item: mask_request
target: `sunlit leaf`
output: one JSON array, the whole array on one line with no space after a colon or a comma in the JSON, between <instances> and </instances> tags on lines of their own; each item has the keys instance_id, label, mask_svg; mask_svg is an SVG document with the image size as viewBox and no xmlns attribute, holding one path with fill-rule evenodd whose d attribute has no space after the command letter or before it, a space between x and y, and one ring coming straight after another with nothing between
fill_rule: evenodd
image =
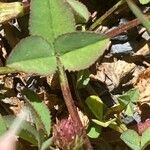
<instances>
[{"instance_id":1,"label":"sunlit leaf","mask_svg":"<svg viewBox=\"0 0 150 150\"><path fill-rule=\"evenodd\" d=\"M150 143L150 127L148 128L142 133L141 142L141 149L144 150Z\"/></svg>"},{"instance_id":2,"label":"sunlit leaf","mask_svg":"<svg viewBox=\"0 0 150 150\"><path fill-rule=\"evenodd\" d=\"M150 0L139 0L141 4L148 4L150 1Z\"/></svg>"},{"instance_id":3,"label":"sunlit leaf","mask_svg":"<svg viewBox=\"0 0 150 150\"><path fill-rule=\"evenodd\" d=\"M22 71L29 73L34 73L41 74L45 75L54 73L56 70L56 59L54 55L54 50L52 46L40 37L36 36L31 36L29 37L24 39L15 47L7 60L7 66L13 68L17 70Z\"/></svg>"},{"instance_id":4,"label":"sunlit leaf","mask_svg":"<svg viewBox=\"0 0 150 150\"><path fill-rule=\"evenodd\" d=\"M132 89L122 95L118 97L118 101L120 105L122 108L122 110L125 109L125 113L129 116L132 116L134 112L135 103L136 103L139 98L139 91L136 89Z\"/></svg>"},{"instance_id":5,"label":"sunlit leaf","mask_svg":"<svg viewBox=\"0 0 150 150\"><path fill-rule=\"evenodd\" d=\"M71 11L71 9L64 0L43 0L45 1L39 0L32 0L31 2L31 6L30 25L29 29L32 36L33 35L37 35L41 36L45 39L52 43L56 37L57 37L62 34L75 31L75 23L73 15Z\"/></svg>"},{"instance_id":6,"label":"sunlit leaf","mask_svg":"<svg viewBox=\"0 0 150 150\"><path fill-rule=\"evenodd\" d=\"M98 138L100 136L101 132L101 127L95 126L97 125L92 125L90 128L90 129L87 135L91 138Z\"/></svg>"},{"instance_id":7,"label":"sunlit leaf","mask_svg":"<svg viewBox=\"0 0 150 150\"><path fill-rule=\"evenodd\" d=\"M8 3L0 2L0 23L6 22L7 21L11 19L13 19L19 16L22 16L24 14L24 10L23 6L21 2L16 2Z\"/></svg>"},{"instance_id":8,"label":"sunlit leaf","mask_svg":"<svg viewBox=\"0 0 150 150\"><path fill-rule=\"evenodd\" d=\"M131 148L134 150L141 150L140 145L140 137L137 133L136 131L128 129L127 131L123 132L120 138Z\"/></svg>"},{"instance_id":9,"label":"sunlit leaf","mask_svg":"<svg viewBox=\"0 0 150 150\"><path fill-rule=\"evenodd\" d=\"M106 49L109 42L109 39L99 34L87 32L73 32L75 33L70 33L60 36L55 40L54 45L56 51L59 55L61 59L62 64L64 65L65 69L70 71L81 70L87 68L91 65L103 54Z\"/></svg>"},{"instance_id":10,"label":"sunlit leaf","mask_svg":"<svg viewBox=\"0 0 150 150\"><path fill-rule=\"evenodd\" d=\"M90 14L88 10L85 5L80 2L76 0L67 0L67 1L72 8L75 15L76 22L79 23L86 23L88 20L90 16Z\"/></svg>"},{"instance_id":11,"label":"sunlit leaf","mask_svg":"<svg viewBox=\"0 0 150 150\"><path fill-rule=\"evenodd\" d=\"M105 122L94 119L92 119L93 122L103 127L107 127L111 124L116 121L116 118L112 119L108 121Z\"/></svg>"}]
</instances>

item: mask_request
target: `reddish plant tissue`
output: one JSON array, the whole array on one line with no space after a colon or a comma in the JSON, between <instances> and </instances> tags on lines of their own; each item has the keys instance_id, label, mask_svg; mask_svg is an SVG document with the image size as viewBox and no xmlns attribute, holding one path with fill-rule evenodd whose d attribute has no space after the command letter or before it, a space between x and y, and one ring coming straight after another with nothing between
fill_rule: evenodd
<instances>
[{"instance_id":1,"label":"reddish plant tissue","mask_svg":"<svg viewBox=\"0 0 150 150\"><path fill-rule=\"evenodd\" d=\"M53 133L54 141L57 146L62 148L64 149L68 149L69 145L73 143L75 138L76 138L76 136L80 137L81 133L81 130L76 123L72 121L71 118L67 118L69 119L62 119L61 121L57 121L59 122L55 125L54 125L53 129Z\"/></svg>"},{"instance_id":2,"label":"reddish plant tissue","mask_svg":"<svg viewBox=\"0 0 150 150\"><path fill-rule=\"evenodd\" d=\"M150 119L146 120L145 122L137 124L137 129L139 134L141 135L146 129L150 127Z\"/></svg>"}]
</instances>

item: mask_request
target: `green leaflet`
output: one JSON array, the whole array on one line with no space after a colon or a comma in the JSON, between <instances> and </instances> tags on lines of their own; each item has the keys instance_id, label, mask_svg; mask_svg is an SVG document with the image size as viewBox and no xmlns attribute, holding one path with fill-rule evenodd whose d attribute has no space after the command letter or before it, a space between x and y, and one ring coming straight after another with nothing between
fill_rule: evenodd
<instances>
[{"instance_id":1,"label":"green leaflet","mask_svg":"<svg viewBox=\"0 0 150 150\"><path fill-rule=\"evenodd\" d=\"M91 111L97 119L102 120L103 118L103 116L104 104L98 96L92 95L93 96L89 96L86 100L87 101L85 101L87 105ZM92 138L96 138L101 134L102 128L103 127L96 125L98 124L91 124L90 129L89 133L88 131L88 136Z\"/></svg>"},{"instance_id":2,"label":"green leaflet","mask_svg":"<svg viewBox=\"0 0 150 150\"><path fill-rule=\"evenodd\" d=\"M87 32L74 32L72 33L65 34L61 36L60 36L55 40L54 45L55 49L60 56L61 61L64 66L66 70L72 71L76 71L81 70L87 68L95 62L104 52L107 47L108 43L109 43L109 39L99 34Z\"/></svg>"},{"instance_id":3,"label":"green leaflet","mask_svg":"<svg viewBox=\"0 0 150 150\"><path fill-rule=\"evenodd\" d=\"M54 55L54 51L52 46L40 37L36 36L31 36L21 40L21 41L14 49L10 55L7 60L7 66L13 68L17 70L22 71L29 73L35 73L45 75L54 73L56 70L56 59Z\"/></svg>"},{"instance_id":4,"label":"green leaflet","mask_svg":"<svg viewBox=\"0 0 150 150\"><path fill-rule=\"evenodd\" d=\"M93 124L95 125L92 124L90 127L90 129L87 135L91 138L98 138L100 136L101 132L101 127L97 125Z\"/></svg>"},{"instance_id":5,"label":"green leaflet","mask_svg":"<svg viewBox=\"0 0 150 150\"><path fill-rule=\"evenodd\" d=\"M150 143L150 128L147 128L142 134L142 136L139 136L137 132L133 130L128 129L127 131L123 132L120 138L131 148L134 150L144 150Z\"/></svg>"},{"instance_id":6,"label":"green leaflet","mask_svg":"<svg viewBox=\"0 0 150 150\"><path fill-rule=\"evenodd\" d=\"M141 150L140 147L140 138L138 134L136 134L138 133L133 130L128 129L127 131L123 132L120 138L131 148L134 150Z\"/></svg>"},{"instance_id":7,"label":"green leaflet","mask_svg":"<svg viewBox=\"0 0 150 150\"><path fill-rule=\"evenodd\" d=\"M139 0L141 4L148 4L150 1L150 0Z\"/></svg>"},{"instance_id":8,"label":"green leaflet","mask_svg":"<svg viewBox=\"0 0 150 150\"><path fill-rule=\"evenodd\" d=\"M43 0L45 1L39 0L32 0L31 3L31 7L30 24L29 22L30 27L29 28L31 35L37 35L41 36L45 39L52 43L53 43L54 39L58 37L60 35L68 32L72 32L75 31L75 23L73 15L70 9L71 9L64 0Z\"/></svg>"},{"instance_id":9,"label":"green leaflet","mask_svg":"<svg viewBox=\"0 0 150 150\"><path fill-rule=\"evenodd\" d=\"M47 107L39 98L34 92L28 89L24 89L22 93L23 93L24 96L25 94L26 100L26 101L31 111L33 116L34 116L36 126L38 131L43 130L46 135L48 136L50 135L51 125L51 119L50 112Z\"/></svg>"},{"instance_id":10,"label":"green leaflet","mask_svg":"<svg viewBox=\"0 0 150 150\"><path fill-rule=\"evenodd\" d=\"M150 143L150 127L148 128L142 133L141 142L141 149L144 150Z\"/></svg>"},{"instance_id":11,"label":"green leaflet","mask_svg":"<svg viewBox=\"0 0 150 150\"><path fill-rule=\"evenodd\" d=\"M92 119L93 122L103 127L108 127L108 126L116 121L116 118L112 119L108 121L105 122L94 119Z\"/></svg>"},{"instance_id":12,"label":"green leaflet","mask_svg":"<svg viewBox=\"0 0 150 150\"><path fill-rule=\"evenodd\" d=\"M88 10L85 5L80 2L76 0L67 0L67 1L73 10L75 17L76 22L79 23L86 23L88 20L90 16L90 14Z\"/></svg>"},{"instance_id":13,"label":"green leaflet","mask_svg":"<svg viewBox=\"0 0 150 150\"><path fill-rule=\"evenodd\" d=\"M107 46L109 39L99 34L94 33L82 32L73 32L75 29L74 18L69 6L67 6L67 3L62 0L47 0L43 1L39 0L32 0L31 3L30 26L30 30L31 36L27 38L22 40L14 49L7 60L7 66L15 70L22 71L28 73L35 73L41 75L46 75L54 73L57 69L56 55L60 57L61 62L66 70L72 71L79 70L87 68L95 62L103 53ZM67 33L71 32L73 33Z\"/></svg>"},{"instance_id":14,"label":"green leaflet","mask_svg":"<svg viewBox=\"0 0 150 150\"><path fill-rule=\"evenodd\" d=\"M104 104L98 96L97 96L91 95L93 96L89 96L86 100L87 101L85 101L89 108L95 116L97 119L102 120L103 118L103 114Z\"/></svg>"},{"instance_id":15,"label":"green leaflet","mask_svg":"<svg viewBox=\"0 0 150 150\"><path fill-rule=\"evenodd\" d=\"M132 116L134 111L135 104L139 98L139 91L136 89L132 89L122 95L118 97L118 101L122 109L125 109L125 113L129 116Z\"/></svg>"}]
</instances>

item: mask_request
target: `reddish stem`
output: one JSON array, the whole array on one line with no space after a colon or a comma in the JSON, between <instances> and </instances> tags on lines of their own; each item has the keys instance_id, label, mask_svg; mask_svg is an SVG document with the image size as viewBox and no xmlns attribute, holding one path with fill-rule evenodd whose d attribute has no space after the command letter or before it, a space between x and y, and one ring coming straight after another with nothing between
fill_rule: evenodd
<instances>
[{"instance_id":1,"label":"reddish stem","mask_svg":"<svg viewBox=\"0 0 150 150\"><path fill-rule=\"evenodd\" d=\"M107 33L105 34L109 37L112 38L130 29L140 24L140 21L137 19L133 19L135 20L130 21L124 25L122 25L114 29ZM150 19L150 15L148 15L147 18Z\"/></svg>"},{"instance_id":2,"label":"reddish stem","mask_svg":"<svg viewBox=\"0 0 150 150\"><path fill-rule=\"evenodd\" d=\"M72 97L68 82L66 74L63 66L58 56L57 58L58 68L60 80L60 83L63 96L68 110L72 120L77 124L78 128L82 131L84 140L87 147L87 150L93 150L93 149L90 142L88 138L85 130L80 119L79 115L77 111L77 109L74 103L74 101Z\"/></svg>"}]
</instances>

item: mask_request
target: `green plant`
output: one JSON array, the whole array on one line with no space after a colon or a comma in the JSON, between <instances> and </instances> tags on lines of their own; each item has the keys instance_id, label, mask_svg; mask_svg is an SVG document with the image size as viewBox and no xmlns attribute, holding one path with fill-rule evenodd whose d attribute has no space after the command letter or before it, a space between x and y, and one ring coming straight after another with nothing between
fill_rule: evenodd
<instances>
[{"instance_id":1,"label":"green plant","mask_svg":"<svg viewBox=\"0 0 150 150\"><path fill-rule=\"evenodd\" d=\"M96 126L94 125L91 126L91 129L89 133L90 137L95 138L97 138L101 133L101 128L104 127L109 127L121 133L122 133L127 130L127 128L123 122L122 124L122 122L118 116L118 114L124 111L125 114L129 116L133 116L134 108L136 103L139 98L139 91L136 89L132 89L123 94L118 97L118 103L117 105L110 108L107 108L106 106L101 100L98 96L90 96L86 99L86 103L96 118L91 120L96 124L97 124ZM98 124L101 127L97 127ZM113 115L113 116L111 115L112 113Z\"/></svg>"},{"instance_id":2,"label":"green plant","mask_svg":"<svg viewBox=\"0 0 150 150\"><path fill-rule=\"evenodd\" d=\"M65 102L71 117L73 121L77 123L79 127L83 129L84 138L86 139L86 143L90 150L92 149L80 120L75 106L70 91L66 75L65 70L72 71L76 71L81 70L87 68L91 65L102 55L106 48L109 42L108 38L99 34L87 32L75 32L75 22L73 14L70 8L67 3L61 0L45 0L44 2L40 0L32 0L31 3L30 21L29 24L30 36L20 41L15 47L8 58L6 65L8 67L0 68L1 72L5 73L10 71L15 72L22 71L28 73L35 73L41 75L47 75L52 74L58 71L60 79L60 83ZM42 129L47 136L48 137L50 133L50 125L49 114L47 109L43 108L42 104L34 102L37 98L31 91L24 91L23 93L32 103L31 105L29 101L26 102L28 103L32 109L31 111L36 120L35 122L38 133ZM46 140L44 139L40 132L38 139L39 148L41 148L42 143ZM41 114L41 110L46 111ZM68 2L71 4L71 1ZM42 116L46 114L46 116Z\"/></svg>"},{"instance_id":3,"label":"green plant","mask_svg":"<svg viewBox=\"0 0 150 150\"><path fill-rule=\"evenodd\" d=\"M148 4L150 1L150 0L139 0L141 4Z\"/></svg>"},{"instance_id":4,"label":"green plant","mask_svg":"<svg viewBox=\"0 0 150 150\"><path fill-rule=\"evenodd\" d=\"M102 127L109 127L121 133L127 130L127 128L120 120L115 114L114 112L113 115L115 116L111 117L106 117L107 113L108 115L109 107L107 112L107 108L106 106L101 100L98 96L96 96L92 95L94 96L89 96L86 100L86 104L87 104L89 108L92 112L96 118L92 119L92 122L95 123L91 125L89 133L88 133L91 138L97 138L101 133Z\"/></svg>"},{"instance_id":5,"label":"green plant","mask_svg":"<svg viewBox=\"0 0 150 150\"><path fill-rule=\"evenodd\" d=\"M31 0L31 4L18 2L12 3L0 3L1 16L0 23L3 23L15 18L29 14L30 17L29 22L29 28L30 36L23 39L14 47L7 60L5 67L0 67L0 74L15 73L22 71L31 75L34 74L45 76L57 73L59 76L60 84L62 92L70 117L69 119L58 121L54 127L56 130L53 134L56 133L59 144L56 143L57 146L62 148L61 142L67 138L67 148L63 145L63 149L73 149L77 150L86 145L86 149L93 149L87 135L92 138L98 138L101 134L103 127L109 127L123 134L121 137L131 148L144 149L147 145L149 141L148 135L144 132L142 136L138 137L136 133L127 129L126 125L122 121L119 116L119 113L126 113L129 117L133 115L135 105L139 97L139 93L136 89L132 89L118 97L118 104L108 109L107 107L98 96L94 95L89 96L86 100L86 103L93 115L91 120L88 134L87 134L81 122L75 105L72 96L65 71L79 71L77 77L77 83L75 83L75 88L82 89L89 86L90 76L89 78L90 72L86 69L89 67L101 56L102 56L109 43L109 39L139 24L136 19L130 22L124 26L119 27L103 35L93 32L76 32L76 24L84 27L85 23L89 20L90 14L85 6L77 0L43 0L45 1L38 0ZM29 108L32 115L33 123L25 121L22 124L22 128L19 127L20 132L15 133L21 138L38 147L39 150L53 149L52 144L54 141L54 134L52 137L52 127L50 111L47 107L39 98L36 93L26 88L22 91L27 107ZM107 12L103 15L89 27L89 30L93 30L117 10L120 6L124 5L126 1L131 9L147 29L149 32L149 20L143 15L132 1L126 0L120 0ZM12 123L14 119L14 116L0 116L0 134L5 133ZM66 130L59 132L59 128L62 129L66 126L69 131L73 130L73 134L66 134L63 138L59 135L66 133ZM135 137L137 144L132 143L132 139L128 142L128 137L132 132ZM150 1L141 1L142 5ZM1 99L4 95L0 95ZM72 137L74 137L73 142Z\"/></svg>"},{"instance_id":6,"label":"green plant","mask_svg":"<svg viewBox=\"0 0 150 150\"><path fill-rule=\"evenodd\" d=\"M129 116L133 116L134 109L139 98L139 91L136 89L132 89L130 90L118 97L118 101L120 105L117 107L120 107L120 109L125 111L125 114Z\"/></svg>"},{"instance_id":7,"label":"green plant","mask_svg":"<svg viewBox=\"0 0 150 150\"><path fill-rule=\"evenodd\" d=\"M36 146L41 150L45 150L46 149L50 146L52 142L52 138L50 137L51 125L51 118L50 113L47 107L36 94L32 91L28 89L24 89L21 93L25 96L26 106L30 111L32 115L33 123L34 121L35 126L29 122L27 121L25 121L27 116L29 117L29 111L25 112L26 114L27 115L20 120L20 118L16 119L18 118L15 119L15 116L7 116L1 117L1 126L0 124L1 130L1 136L2 134L2 133L6 132L6 129L9 129L11 133L7 132L10 134L14 135L18 134L20 138L21 138Z\"/></svg>"},{"instance_id":8,"label":"green plant","mask_svg":"<svg viewBox=\"0 0 150 150\"><path fill-rule=\"evenodd\" d=\"M136 131L128 129L128 130L123 133L122 132L121 139L133 150L144 150L150 143L150 128L147 128L142 134L141 136L139 135L138 134Z\"/></svg>"}]
</instances>

